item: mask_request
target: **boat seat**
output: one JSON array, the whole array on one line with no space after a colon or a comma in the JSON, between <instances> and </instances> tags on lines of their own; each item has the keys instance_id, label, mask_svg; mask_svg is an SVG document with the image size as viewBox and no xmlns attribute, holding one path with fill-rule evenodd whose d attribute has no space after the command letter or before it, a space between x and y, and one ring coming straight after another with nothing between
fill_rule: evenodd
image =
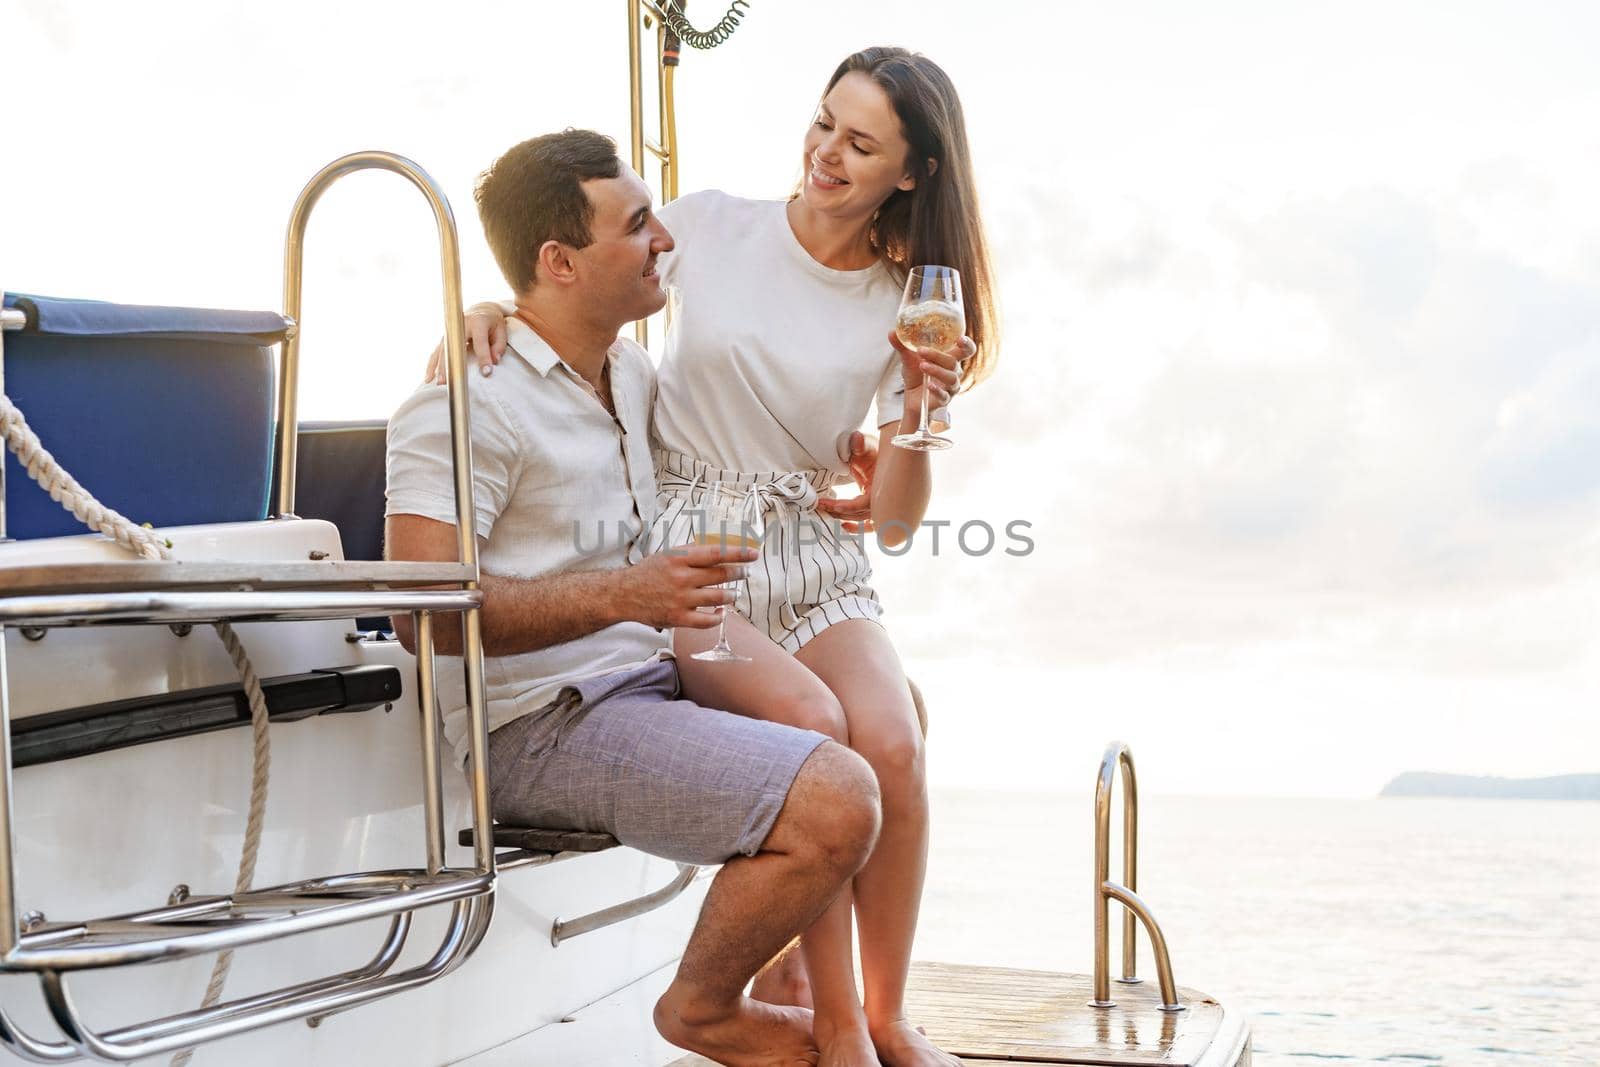
<instances>
[{"instance_id":1,"label":"boat seat","mask_svg":"<svg viewBox=\"0 0 1600 1067\"><path fill-rule=\"evenodd\" d=\"M345 559L382 561L385 500L386 420L300 422L298 429L295 513L302 518L328 520L338 528ZM272 489L275 501L277 490L276 462Z\"/></svg>"},{"instance_id":2,"label":"boat seat","mask_svg":"<svg viewBox=\"0 0 1600 1067\"><path fill-rule=\"evenodd\" d=\"M345 560L383 560L386 464L386 420L299 422L298 430L295 513L303 518L327 520L337 526ZM392 621L386 615L358 618L354 624L359 631L393 631ZM276 502L278 471L274 461L272 499Z\"/></svg>"},{"instance_id":3,"label":"boat seat","mask_svg":"<svg viewBox=\"0 0 1600 1067\"><path fill-rule=\"evenodd\" d=\"M562 829L551 829L513 826L496 823L494 830L494 844L498 847L539 853L582 852L600 852L618 846L619 842L612 836L604 833ZM471 847L474 843L474 832L470 828L459 831L458 840L461 845Z\"/></svg>"},{"instance_id":4,"label":"boat seat","mask_svg":"<svg viewBox=\"0 0 1600 1067\"><path fill-rule=\"evenodd\" d=\"M496 823L494 833L494 844L498 847L531 853L596 852L615 847L620 843L613 837L606 833L513 826ZM907 678L922 735L927 734L927 711L922 694L915 682ZM459 831L458 840L461 845L469 847L474 843L473 831L469 828Z\"/></svg>"},{"instance_id":5,"label":"boat seat","mask_svg":"<svg viewBox=\"0 0 1600 1067\"><path fill-rule=\"evenodd\" d=\"M101 502L134 520L161 527L264 519L274 431L273 351L288 325L279 314L129 305L7 294L4 306L24 311L26 327L5 337L4 389L49 451ZM4 458L6 534L19 540L81 534L84 528L29 478L9 453Z\"/></svg>"}]
</instances>

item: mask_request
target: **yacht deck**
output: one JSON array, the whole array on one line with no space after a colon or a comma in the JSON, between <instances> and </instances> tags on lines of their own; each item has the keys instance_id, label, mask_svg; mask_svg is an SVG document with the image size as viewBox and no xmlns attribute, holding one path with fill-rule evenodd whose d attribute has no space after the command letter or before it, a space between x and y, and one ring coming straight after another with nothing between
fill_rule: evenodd
<instances>
[{"instance_id":1,"label":"yacht deck","mask_svg":"<svg viewBox=\"0 0 1600 1067\"><path fill-rule=\"evenodd\" d=\"M1091 977L1038 971L932 963L914 963L908 983L908 1009L934 1042L973 1067L1015 1067L1020 1063L1120 1065L1180 1065L1249 1064L1243 1022L1213 999L1190 989L1179 989L1185 1012L1162 1012L1156 983L1112 984L1113 1008L1091 1008ZM693 1055L678 1059L671 1067L712 1067L712 1061Z\"/></svg>"}]
</instances>

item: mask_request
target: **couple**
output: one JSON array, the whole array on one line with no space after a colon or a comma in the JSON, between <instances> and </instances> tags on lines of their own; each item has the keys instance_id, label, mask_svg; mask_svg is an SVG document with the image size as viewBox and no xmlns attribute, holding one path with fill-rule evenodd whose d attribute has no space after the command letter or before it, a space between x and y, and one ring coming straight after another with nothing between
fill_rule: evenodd
<instances>
[{"instance_id":1,"label":"couple","mask_svg":"<svg viewBox=\"0 0 1600 1067\"><path fill-rule=\"evenodd\" d=\"M648 545L677 543L668 527L714 483L735 484L785 516L826 511L910 530L922 519L931 488L927 455L886 448L862 502L817 499L847 472L838 447L877 399L877 424L888 433L914 430L924 389L933 408L986 374L995 350L988 272L959 103L945 73L925 58L883 47L849 56L831 79L805 140L804 183L786 204L696 193L653 213L647 189L600 134L571 130L518 144L481 177L476 194L487 240L516 296L510 315L476 313L468 326L485 371L508 343L513 355L471 391L471 427L483 594L491 797L496 817L509 823L602 830L645 852L720 869L655 1022L669 1041L724 1063L936 1067L958 1062L930 1044L904 1015L904 990L926 863L928 815L921 734L900 663L883 629L866 559L848 536L767 553L709 546L650 553ZM390 420L387 553L391 559L454 559L455 537L446 392L424 385ZM901 347L892 334L905 269L928 262L960 268L968 295L968 358ZM664 282L680 297L658 381L647 355L618 331L665 305ZM696 609L730 603L729 636L750 664L697 662L717 618ZM770 967L748 998L744 987L800 934L805 971ZM465 709L446 708L445 735L464 760ZM573 535L599 520L623 532L590 548ZM858 998L853 972L852 917L860 927L864 998ZM458 634L438 630L440 652L459 654ZM736 596L718 586L742 578Z\"/></svg>"}]
</instances>

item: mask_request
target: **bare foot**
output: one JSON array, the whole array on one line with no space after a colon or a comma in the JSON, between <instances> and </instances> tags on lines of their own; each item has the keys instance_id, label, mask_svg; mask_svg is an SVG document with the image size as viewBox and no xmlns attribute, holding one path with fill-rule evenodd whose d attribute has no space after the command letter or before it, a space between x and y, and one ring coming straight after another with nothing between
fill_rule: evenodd
<instances>
[{"instance_id":1,"label":"bare foot","mask_svg":"<svg viewBox=\"0 0 1600 1067\"><path fill-rule=\"evenodd\" d=\"M750 994L752 999L775 1005L814 1008L808 973L804 963L803 954L796 948L791 948L756 975Z\"/></svg>"},{"instance_id":2,"label":"bare foot","mask_svg":"<svg viewBox=\"0 0 1600 1067\"><path fill-rule=\"evenodd\" d=\"M811 1013L799 1008L775 1006L740 997L729 1007L718 1010L698 1005L674 984L657 1002L654 1013L655 1026L664 1038L675 1045L730 1067L815 1067L820 1057L813 1038Z\"/></svg>"},{"instance_id":3,"label":"bare foot","mask_svg":"<svg viewBox=\"0 0 1600 1067\"><path fill-rule=\"evenodd\" d=\"M879 1057L863 1016L858 1016L844 1025L836 1026L824 1017L815 1018L814 1035L820 1051L819 1067L880 1067Z\"/></svg>"},{"instance_id":4,"label":"bare foot","mask_svg":"<svg viewBox=\"0 0 1600 1067\"><path fill-rule=\"evenodd\" d=\"M871 1031L875 1049L886 1067L962 1067L960 1059L934 1046L919 1027L914 1027L903 1018L874 1026Z\"/></svg>"}]
</instances>

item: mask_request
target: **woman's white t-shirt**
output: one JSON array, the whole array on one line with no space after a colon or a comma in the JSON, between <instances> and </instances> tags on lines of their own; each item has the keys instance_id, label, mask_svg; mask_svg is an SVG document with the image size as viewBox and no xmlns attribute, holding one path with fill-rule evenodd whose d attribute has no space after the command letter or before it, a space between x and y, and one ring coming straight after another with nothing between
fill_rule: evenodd
<instances>
[{"instance_id":1,"label":"woman's white t-shirt","mask_svg":"<svg viewBox=\"0 0 1600 1067\"><path fill-rule=\"evenodd\" d=\"M840 271L821 265L801 246L788 224L785 202L746 199L706 190L665 204L658 212L677 245L658 259L663 284L673 290L672 321L659 369L655 433L660 446L726 469L756 472L825 469L848 474L839 446L848 433L859 428L876 402L875 426L900 419L905 403L899 357L886 338L895 323L902 289L882 262L864 270Z\"/></svg>"}]
</instances>

